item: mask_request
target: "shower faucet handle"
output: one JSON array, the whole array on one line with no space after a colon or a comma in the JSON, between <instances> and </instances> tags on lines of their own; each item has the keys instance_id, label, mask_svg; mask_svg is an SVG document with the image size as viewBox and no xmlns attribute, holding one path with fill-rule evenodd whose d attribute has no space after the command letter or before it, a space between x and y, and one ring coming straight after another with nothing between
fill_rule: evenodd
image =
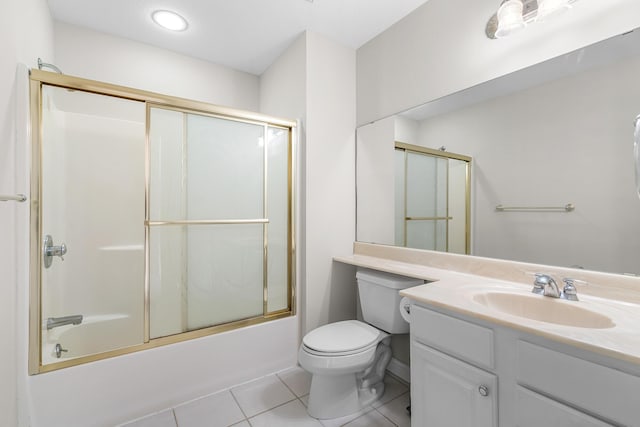
<instances>
[{"instance_id":1,"label":"shower faucet handle","mask_svg":"<svg viewBox=\"0 0 640 427\"><path fill-rule=\"evenodd\" d=\"M67 247L65 243L63 243L59 246L53 246L53 239L50 235L46 235L44 240L43 251L43 257L45 269L51 266L53 257L56 256L60 257L61 260L64 261L64 256L67 252Z\"/></svg>"}]
</instances>

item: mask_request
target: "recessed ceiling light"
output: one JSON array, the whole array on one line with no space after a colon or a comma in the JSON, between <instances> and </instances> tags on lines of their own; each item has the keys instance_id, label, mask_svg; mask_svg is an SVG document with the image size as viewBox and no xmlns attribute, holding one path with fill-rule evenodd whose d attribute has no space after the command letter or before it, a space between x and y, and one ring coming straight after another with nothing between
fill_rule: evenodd
<instances>
[{"instance_id":1,"label":"recessed ceiling light","mask_svg":"<svg viewBox=\"0 0 640 427\"><path fill-rule=\"evenodd\" d=\"M188 25L186 20L181 16L174 12L166 10L157 10L152 13L151 17L155 23L164 28L174 31L183 31L187 29Z\"/></svg>"}]
</instances>

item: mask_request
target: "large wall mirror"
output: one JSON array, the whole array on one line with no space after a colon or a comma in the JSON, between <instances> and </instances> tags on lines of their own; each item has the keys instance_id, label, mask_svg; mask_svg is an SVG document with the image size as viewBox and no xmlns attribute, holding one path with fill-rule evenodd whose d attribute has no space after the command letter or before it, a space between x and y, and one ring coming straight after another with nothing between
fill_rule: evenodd
<instances>
[{"instance_id":1,"label":"large wall mirror","mask_svg":"<svg viewBox=\"0 0 640 427\"><path fill-rule=\"evenodd\" d=\"M395 147L401 143L465 155L473 159L471 177L471 255L626 274L640 275L640 202L634 180L633 144L634 121L640 110L640 30L636 30L398 114L360 127L357 133L357 241L394 245L401 244L394 227L395 176L397 167Z\"/></svg>"}]
</instances>

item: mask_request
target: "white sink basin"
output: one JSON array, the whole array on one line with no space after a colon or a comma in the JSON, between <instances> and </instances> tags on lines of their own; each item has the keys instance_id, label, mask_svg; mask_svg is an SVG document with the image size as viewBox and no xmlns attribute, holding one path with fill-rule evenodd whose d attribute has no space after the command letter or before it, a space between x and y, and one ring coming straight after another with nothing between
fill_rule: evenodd
<instances>
[{"instance_id":1,"label":"white sink basin","mask_svg":"<svg viewBox=\"0 0 640 427\"><path fill-rule=\"evenodd\" d=\"M473 296L474 301L490 309L502 312L507 314L537 321L575 327L597 329L613 328L615 324L609 317L582 307L579 301L566 301L534 294L529 295L505 292L489 292L479 293Z\"/></svg>"}]
</instances>

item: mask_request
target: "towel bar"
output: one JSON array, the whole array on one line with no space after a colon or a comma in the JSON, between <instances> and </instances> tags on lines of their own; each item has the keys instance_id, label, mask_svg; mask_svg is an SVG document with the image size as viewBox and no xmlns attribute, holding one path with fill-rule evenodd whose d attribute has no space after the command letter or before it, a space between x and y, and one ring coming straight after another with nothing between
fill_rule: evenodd
<instances>
[{"instance_id":1,"label":"towel bar","mask_svg":"<svg viewBox=\"0 0 640 427\"><path fill-rule=\"evenodd\" d=\"M558 207L517 207L498 205L495 208L496 211L504 212L511 211L516 212L514 211L527 212L525 211L534 212L571 212L575 210L575 206L570 203L566 205Z\"/></svg>"},{"instance_id":2,"label":"towel bar","mask_svg":"<svg viewBox=\"0 0 640 427\"><path fill-rule=\"evenodd\" d=\"M27 199L26 195L22 194L18 194L13 196L11 195L0 195L0 201L10 201L25 202Z\"/></svg>"}]
</instances>

